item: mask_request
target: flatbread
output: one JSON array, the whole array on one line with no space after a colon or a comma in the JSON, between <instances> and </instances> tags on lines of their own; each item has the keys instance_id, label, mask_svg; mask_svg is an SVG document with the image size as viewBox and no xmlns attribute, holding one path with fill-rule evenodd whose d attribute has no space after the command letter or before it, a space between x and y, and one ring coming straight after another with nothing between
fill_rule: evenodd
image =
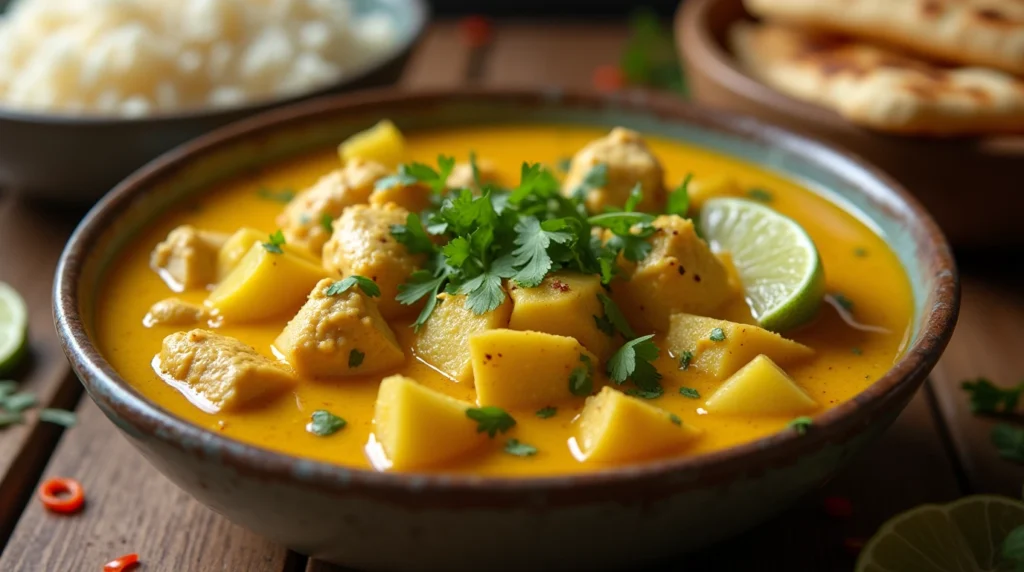
<instances>
[{"instance_id":1,"label":"flatbread","mask_svg":"<svg viewBox=\"0 0 1024 572\"><path fill-rule=\"evenodd\" d=\"M744 0L747 9L753 14L791 26L817 29L876 41L951 63L991 67L1024 76L1024 0Z\"/></svg>"},{"instance_id":2,"label":"flatbread","mask_svg":"<svg viewBox=\"0 0 1024 572\"><path fill-rule=\"evenodd\" d=\"M830 37L770 24L739 22L729 31L733 52L749 74L770 86L789 95L833 109L852 122L879 130L896 133L949 135L1024 132L1024 81L1000 71L978 67L943 68L913 57L858 41Z\"/></svg>"}]
</instances>

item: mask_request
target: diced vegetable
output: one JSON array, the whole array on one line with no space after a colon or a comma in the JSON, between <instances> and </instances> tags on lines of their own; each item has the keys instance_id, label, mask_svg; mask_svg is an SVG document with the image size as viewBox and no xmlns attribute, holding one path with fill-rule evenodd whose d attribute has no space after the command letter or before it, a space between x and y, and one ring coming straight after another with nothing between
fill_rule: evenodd
<instances>
[{"instance_id":1,"label":"diced vegetable","mask_svg":"<svg viewBox=\"0 0 1024 572\"><path fill-rule=\"evenodd\" d=\"M268 251L260 242L252 245L235 267L208 296L206 304L218 311L225 320L237 323L253 322L295 312L302 304L308 293L317 282L330 274L326 270L304 257L285 250L279 254Z\"/></svg>"},{"instance_id":2,"label":"diced vegetable","mask_svg":"<svg viewBox=\"0 0 1024 572\"><path fill-rule=\"evenodd\" d=\"M596 357L573 338L537 332L496 329L474 335L469 342L478 404L511 408L546 406L574 398L571 383L577 370L589 378L597 364Z\"/></svg>"},{"instance_id":3,"label":"diced vegetable","mask_svg":"<svg viewBox=\"0 0 1024 572\"><path fill-rule=\"evenodd\" d=\"M410 469L437 465L466 454L488 442L488 434L478 432L478 423L466 415L472 404L448 396L423 386L409 378L394 374L381 382L375 407L374 424L374 434L395 469Z\"/></svg>"},{"instance_id":4,"label":"diced vegetable","mask_svg":"<svg viewBox=\"0 0 1024 572\"><path fill-rule=\"evenodd\" d=\"M372 127L351 136L339 145L338 151L340 159L344 162L354 158L359 158L378 162L393 168L403 161L405 156L405 144L403 135L390 120L384 119Z\"/></svg>"},{"instance_id":5,"label":"diced vegetable","mask_svg":"<svg viewBox=\"0 0 1024 572\"><path fill-rule=\"evenodd\" d=\"M473 383L473 372L469 342L473 335L489 330L508 327L512 303L507 299L493 311L482 314L476 314L465 305L465 295L440 294L437 306L419 332L414 345L414 350L419 357L451 378L461 383Z\"/></svg>"},{"instance_id":6,"label":"diced vegetable","mask_svg":"<svg viewBox=\"0 0 1024 572\"><path fill-rule=\"evenodd\" d=\"M84 489L76 479L55 477L46 480L39 486L38 493L41 501L46 509L52 512L63 514L71 514L80 511L85 502Z\"/></svg>"},{"instance_id":7,"label":"diced vegetable","mask_svg":"<svg viewBox=\"0 0 1024 572\"><path fill-rule=\"evenodd\" d=\"M166 239L157 245L150 256L150 264L173 290L180 291L191 289L203 288L217 280L217 259L219 250L228 238L226 234L196 229L190 225L181 225L170 232Z\"/></svg>"},{"instance_id":8,"label":"diced vegetable","mask_svg":"<svg viewBox=\"0 0 1024 572\"><path fill-rule=\"evenodd\" d=\"M343 292L331 295L333 280L325 279L316 284L306 302L274 342L275 348L280 352L299 375L324 378L372 374L400 366L404 361L405 356L390 327L380 314L375 302L359 288L351 287Z\"/></svg>"},{"instance_id":9,"label":"diced vegetable","mask_svg":"<svg viewBox=\"0 0 1024 572\"><path fill-rule=\"evenodd\" d=\"M628 396L606 385L596 396L589 397L580 417L578 443L587 460L602 463L637 461L680 450L692 443L700 435L700 431L682 423L678 417L641 399Z\"/></svg>"},{"instance_id":10,"label":"diced vegetable","mask_svg":"<svg viewBox=\"0 0 1024 572\"><path fill-rule=\"evenodd\" d=\"M430 207L433 190L427 186L419 183L414 183L409 185L397 184L376 189L369 197L369 204L381 206L391 203L403 208L410 212L418 213Z\"/></svg>"},{"instance_id":11,"label":"diced vegetable","mask_svg":"<svg viewBox=\"0 0 1024 572\"><path fill-rule=\"evenodd\" d=\"M274 361L260 354L252 347L234 338L206 330L197 329L186 332L176 332L164 338L156 366L161 375L189 397L191 401L209 412L243 410L278 396L296 385L296 379Z\"/></svg>"},{"instance_id":12,"label":"diced vegetable","mask_svg":"<svg viewBox=\"0 0 1024 572\"><path fill-rule=\"evenodd\" d=\"M706 409L710 412L731 415L796 415L809 413L818 408L817 403L804 392L790 376L765 355L759 355L729 378L706 402Z\"/></svg>"},{"instance_id":13,"label":"diced vegetable","mask_svg":"<svg viewBox=\"0 0 1024 572\"><path fill-rule=\"evenodd\" d=\"M685 314L676 314L671 317L671 323L666 339L666 347L674 356L681 356L690 351L693 356L687 369L695 369L713 376L718 379L723 379L731 375L760 354L770 357L778 364L787 365L812 356L813 349L756 326ZM713 337L723 339L716 341Z\"/></svg>"},{"instance_id":14,"label":"diced vegetable","mask_svg":"<svg viewBox=\"0 0 1024 572\"><path fill-rule=\"evenodd\" d=\"M509 293L514 303L508 327L515 330L530 330L574 338L603 361L609 356L613 338L598 328L598 320L604 317L605 312L598 296L603 293L599 276L570 272L560 272L547 276L540 285L534 288L512 287Z\"/></svg>"},{"instance_id":15,"label":"diced vegetable","mask_svg":"<svg viewBox=\"0 0 1024 572\"><path fill-rule=\"evenodd\" d=\"M574 156L562 187L563 195L582 197L589 212L602 213L606 207L623 208L629 200L632 192L639 185L642 199L636 206L637 210L647 212L662 212L666 198L663 179L664 173L661 164L649 149L640 134L630 129L616 127L606 136L590 142Z\"/></svg>"}]
</instances>

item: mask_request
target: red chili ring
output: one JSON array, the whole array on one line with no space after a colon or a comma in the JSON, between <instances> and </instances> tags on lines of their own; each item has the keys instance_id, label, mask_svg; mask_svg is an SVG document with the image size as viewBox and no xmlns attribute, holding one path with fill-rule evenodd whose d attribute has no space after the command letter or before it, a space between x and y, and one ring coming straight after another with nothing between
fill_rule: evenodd
<instances>
[{"instance_id":1,"label":"red chili ring","mask_svg":"<svg viewBox=\"0 0 1024 572\"><path fill-rule=\"evenodd\" d=\"M38 494L44 506L50 511L63 514L69 514L77 512L83 507L85 499L83 486L74 479L57 477L46 480L39 487Z\"/></svg>"},{"instance_id":2,"label":"red chili ring","mask_svg":"<svg viewBox=\"0 0 1024 572\"><path fill-rule=\"evenodd\" d=\"M139 560L138 554L132 553L120 557L105 564L103 568L103 572L123 572L135 567L138 564Z\"/></svg>"}]
</instances>

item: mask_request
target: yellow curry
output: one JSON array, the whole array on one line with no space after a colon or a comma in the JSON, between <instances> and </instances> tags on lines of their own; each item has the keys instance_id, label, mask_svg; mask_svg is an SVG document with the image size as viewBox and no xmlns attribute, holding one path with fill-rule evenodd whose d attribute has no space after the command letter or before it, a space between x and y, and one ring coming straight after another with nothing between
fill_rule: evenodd
<instances>
[{"instance_id":1,"label":"yellow curry","mask_svg":"<svg viewBox=\"0 0 1024 572\"><path fill-rule=\"evenodd\" d=\"M277 451L358 468L519 476L585 472L658 458L701 455L783 430L807 431L813 416L853 397L885 372L901 354L910 334L912 311L908 278L882 238L838 205L775 174L701 149L617 128L610 133L588 128L538 125L465 128L402 134L386 121L333 149L290 161L211 189L195 203L167 213L124 252L102 287L97 329L102 351L113 366L146 397L184 419L228 437Z\"/></svg>"}]
</instances>

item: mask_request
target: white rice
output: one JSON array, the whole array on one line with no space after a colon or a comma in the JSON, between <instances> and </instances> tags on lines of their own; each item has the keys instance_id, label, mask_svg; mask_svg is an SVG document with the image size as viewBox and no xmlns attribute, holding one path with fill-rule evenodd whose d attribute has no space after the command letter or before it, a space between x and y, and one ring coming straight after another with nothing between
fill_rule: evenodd
<instances>
[{"instance_id":1,"label":"white rice","mask_svg":"<svg viewBox=\"0 0 1024 572\"><path fill-rule=\"evenodd\" d=\"M395 34L390 20L380 15L354 18L349 0L18 0L0 18L0 107L30 111L138 117L193 108L234 106L245 102L300 93L335 81L392 46Z\"/></svg>"}]
</instances>

